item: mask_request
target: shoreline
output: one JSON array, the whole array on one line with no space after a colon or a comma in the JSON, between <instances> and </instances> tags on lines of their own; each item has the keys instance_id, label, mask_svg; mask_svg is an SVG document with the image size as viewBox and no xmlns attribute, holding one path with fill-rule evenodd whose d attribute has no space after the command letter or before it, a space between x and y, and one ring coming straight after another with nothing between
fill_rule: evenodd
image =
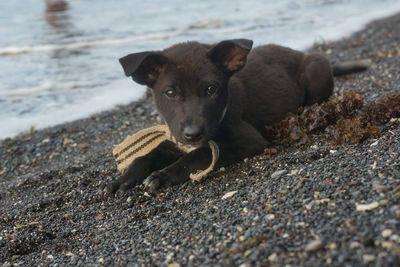
<instances>
[{"instance_id":1,"label":"shoreline","mask_svg":"<svg viewBox=\"0 0 400 267\"><path fill-rule=\"evenodd\" d=\"M219 266L262 263L284 265L379 265L388 266L400 264L400 163L400 121L394 120L380 127L383 136L356 144L329 146L316 142L299 147L278 147L275 155L260 155L216 172L198 183L189 182L163 190L152 196L145 195L142 187L133 188L125 195L105 199L99 192L100 188L115 179L118 174L111 152L113 146L135 131L157 123L157 116L149 100L145 99L125 106L121 106L89 117L0 141L0 264L5 266L13 264L27 265L50 264L89 265L134 264L166 265L170 264ZM373 63L367 71L335 79L335 92L356 91L370 101L385 97L389 93L400 94L400 14L369 23L365 29L337 41L314 45L309 51L325 52L332 62L353 59L370 58ZM233 190L236 194L226 199L220 198Z\"/></svg>"},{"instance_id":2,"label":"shoreline","mask_svg":"<svg viewBox=\"0 0 400 267\"><path fill-rule=\"evenodd\" d=\"M12 138L20 134L29 132L32 125L35 129L40 130L66 123L87 118L98 113L110 110L119 105L123 106L129 103L125 100L129 98L134 102L140 101L140 97L137 97L139 91L143 92L146 88L134 88L139 86L134 84L125 77L123 77L122 72L118 72L120 78L109 81L104 86L87 83L77 80L64 83L53 83L45 81L33 87L20 87L13 90L2 93L3 97L15 96L17 99L22 94L33 92L59 90L64 90L61 88L70 88L90 86L96 86L96 98L87 98L84 103L79 101L66 106L61 103L63 107L57 109L47 113L34 113L27 117L17 115L20 113L7 113L9 116L2 118L8 124L9 128L0 132L0 140L8 138ZM323 32L327 32L330 34L316 34L313 39L307 37L307 43L299 36L294 36L293 40L298 40L293 43L282 40L284 43L276 43L286 46L304 51L309 50L313 45L312 40L315 42L325 42L326 40L337 41L342 38L346 38L366 26L368 22L381 18L388 17L395 14L397 6L390 11L384 11L379 9L369 13L361 15L356 18L345 18L349 27L343 28L343 20L338 27L332 23L331 26L327 26ZM53 51L68 51L81 46L78 44L71 43L59 45L39 45L39 47L33 46L31 51L26 47L20 47L21 52L32 53L47 53ZM11 49L10 53L18 55L18 47L5 47L3 52L7 55L7 50ZM94 41L84 42L80 45L85 47L91 43L96 44L102 40L92 40ZM119 64L115 61L108 64L116 64L115 67L119 69ZM116 91L111 95L106 94L111 90ZM31 109L26 109L23 114L28 114ZM117 40L112 39L110 46ZM135 39L137 37L127 37L127 40L131 38ZM122 100L120 95L125 95ZM8 117L14 117L10 121ZM0 57L2 53L0 47ZM81 95L86 98L86 94ZM107 107L103 105L107 102ZM16 51L12 52L14 48Z\"/></svg>"}]
</instances>

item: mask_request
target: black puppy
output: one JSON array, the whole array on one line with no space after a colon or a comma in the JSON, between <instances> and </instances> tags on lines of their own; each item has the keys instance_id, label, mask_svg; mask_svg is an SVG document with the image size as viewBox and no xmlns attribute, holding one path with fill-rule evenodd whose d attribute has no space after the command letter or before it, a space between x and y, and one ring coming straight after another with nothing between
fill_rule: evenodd
<instances>
[{"instance_id":1,"label":"black puppy","mask_svg":"<svg viewBox=\"0 0 400 267\"><path fill-rule=\"evenodd\" d=\"M267 144L262 135L264 127L282 120L288 112L296 112L301 105L309 105L327 100L333 89L333 77L331 65L325 56L318 54L307 54L287 48L275 45L269 45L252 48L252 40L242 39L223 41L217 44L209 45L193 42L181 43L159 52L145 52L130 54L120 59L125 74L132 77L135 82L151 87L156 107L172 134L179 142L199 148L187 154L183 154L171 143L167 141L149 154L134 161L123 175L107 188L112 194L119 190L125 190L143 182L152 192L162 186L182 183L189 179L189 174L208 167L211 157L207 142L212 139L220 146L220 157L216 167L225 166L241 160L246 157L262 153Z\"/></svg>"}]
</instances>

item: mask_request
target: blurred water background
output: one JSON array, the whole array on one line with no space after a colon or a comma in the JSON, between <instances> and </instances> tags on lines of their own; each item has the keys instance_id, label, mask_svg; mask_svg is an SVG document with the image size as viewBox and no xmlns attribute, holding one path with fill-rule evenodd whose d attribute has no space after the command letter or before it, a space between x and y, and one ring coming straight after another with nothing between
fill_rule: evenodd
<instances>
[{"instance_id":1,"label":"blurred water background","mask_svg":"<svg viewBox=\"0 0 400 267\"><path fill-rule=\"evenodd\" d=\"M67 9L56 12L46 12L45 0L12 0L0 2L0 139L13 136L22 131L27 131L30 127L41 128L88 116L91 114L139 99L145 93L145 88L133 83L131 79L125 78L117 59L129 53L166 48L174 43L192 40L208 43L216 42L223 39L246 38L254 40L255 45L274 43L298 49L305 49L313 44L338 39L360 29L371 20L390 15L400 11L400 0L263 0L218 0L187 1L181 0L155 1L129 0L110 1L106 0L67 0Z\"/></svg>"}]
</instances>

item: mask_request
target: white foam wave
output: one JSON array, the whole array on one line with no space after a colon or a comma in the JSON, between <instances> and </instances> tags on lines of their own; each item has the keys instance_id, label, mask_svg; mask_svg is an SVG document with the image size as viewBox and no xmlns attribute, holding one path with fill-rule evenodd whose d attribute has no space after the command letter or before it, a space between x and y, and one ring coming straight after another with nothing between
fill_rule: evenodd
<instances>
[{"instance_id":1,"label":"white foam wave","mask_svg":"<svg viewBox=\"0 0 400 267\"><path fill-rule=\"evenodd\" d=\"M78 88L90 85L91 84L75 81L71 81L73 82L57 83L50 83L52 82L45 83L41 85L33 87L14 89L11 91L0 92L0 96L11 97L21 97L35 95L43 93L43 92L58 91L66 90L71 89Z\"/></svg>"},{"instance_id":2,"label":"white foam wave","mask_svg":"<svg viewBox=\"0 0 400 267\"><path fill-rule=\"evenodd\" d=\"M24 46L20 47L16 46L12 46L3 48L0 48L0 55L11 55L28 53L37 52L48 52L62 50L68 50L86 48L93 47L118 45L126 43L130 43L142 41L167 39L178 36L184 33L185 29L181 30L177 30L167 33L159 33L123 38L97 40L82 42L58 45L48 45L28 46Z\"/></svg>"},{"instance_id":3,"label":"white foam wave","mask_svg":"<svg viewBox=\"0 0 400 267\"><path fill-rule=\"evenodd\" d=\"M213 32L214 34L223 33L231 33L250 30L254 28L254 26L226 27L227 22L221 19L215 18L190 24L182 29L178 29L165 33L158 33L143 35L121 38L97 40L57 45L53 44L30 46L12 46L0 48L0 55L12 55L29 53L40 52L49 52L61 50L67 50L105 46L111 46L144 41L168 39L182 35L191 30L198 30L203 29L207 32Z\"/></svg>"},{"instance_id":4,"label":"white foam wave","mask_svg":"<svg viewBox=\"0 0 400 267\"><path fill-rule=\"evenodd\" d=\"M213 18L209 19L190 24L187 28L188 29L202 29L211 27L218 28L225 26L228 23L224 20L219 18Z\"/></svg>"}]
</instances>

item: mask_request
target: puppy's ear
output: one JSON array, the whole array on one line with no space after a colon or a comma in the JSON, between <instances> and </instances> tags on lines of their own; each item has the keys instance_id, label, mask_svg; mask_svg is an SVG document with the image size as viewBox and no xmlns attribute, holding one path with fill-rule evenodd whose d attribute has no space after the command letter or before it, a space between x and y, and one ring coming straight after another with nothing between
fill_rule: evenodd
<instances>
[{"instance_id":1,"label":"puppy's ear","mask_svg":"<svg viewBox=\"0 0 400 267\"><path fill-rule=\"evenodd\" d=\"M232 40L228 40L222 41L211 48L207 55L216 65L220 67L229 74L233 74L234 72L238 71L245 66L248 54L252 47L253 41L245 39L236 39Z\"/></svg>"},{"instance_id":2,"label":"puppy's ear","mask_svg":"<svg viewBox=\"0 0 400 267\"><path fill-rule=\"evenodd\" d=\"M168 59L160 54L156 52L143 52L139 53L133 53L119 59L119 61L122 66L126 76L131 76L134 81L140 84L145 85L152 87L157 79L159 75L163 65L167 63Z\"/></svg>"}]
</instances>

